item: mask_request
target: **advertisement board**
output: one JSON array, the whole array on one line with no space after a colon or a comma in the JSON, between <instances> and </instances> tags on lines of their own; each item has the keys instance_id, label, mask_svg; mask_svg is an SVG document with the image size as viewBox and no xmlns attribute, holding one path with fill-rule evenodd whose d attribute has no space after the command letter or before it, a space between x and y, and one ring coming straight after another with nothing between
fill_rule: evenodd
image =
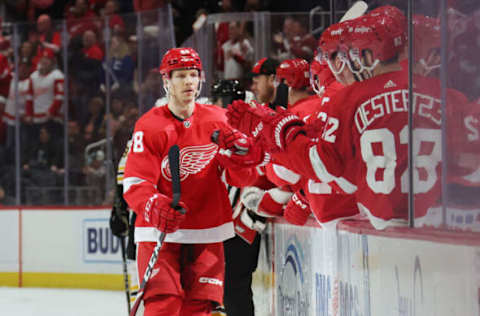
<instances>
[{"instance_id":1,"label":"advertisement board","mask_svg":"<svg viewBox=\"0 0 480 316\"><path fill-rule=\"evenodd\" d=\"M6 242L1 242L0 275L0 286L23 286L121 289L123 285L122 278L121 252L119 239L111 234L109 223L110 209L20 209L12 211L0 210L0 238Z\"/></svg>"},{"instance_id":2,"label":"advertisement board","mask_svg":"<svg viewBox=\"0 0 480 316\"><path fill-rule=\"evenodd\" d=\"M276 315L282 316L293 315L303 316L312 315L314 294L312 284L314 279L312 277L312 230L315 228L307 227L299 227L286 224L275 224L274 235L275 233L275 279L274 294Z\"/></svg>"},{"instance_id":3,"label":"advertisement board","mask_svg":"<svg viewBox=\"0 0 480 316\"><path fill-rule=\"evenodd\" d=\"M281 223L275 225L275 279L274 294L276 315L298 315L337 316L350 315L363 316L468 315L480 315L480 248L476 246L456 244L447 239L429 240L415 239L413 234L403 237L383 232L361 233L344 230L327 230L309 226L300 227Z\"/></svg>"}]
</instances>

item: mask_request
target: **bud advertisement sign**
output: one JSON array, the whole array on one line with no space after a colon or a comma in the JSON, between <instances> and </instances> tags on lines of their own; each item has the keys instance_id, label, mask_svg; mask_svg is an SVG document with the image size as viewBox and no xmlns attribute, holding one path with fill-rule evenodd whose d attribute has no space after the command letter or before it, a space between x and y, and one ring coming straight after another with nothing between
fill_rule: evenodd
<instances>
[{"instance_id":1,"label":"bud advertisement sign","mask_svg":"<svg viewBox=\"0 0 480 316\"><path fill-rule=\"evenodd\" d=\"M84 219L82 232L83 236L83 259L85 262L110 263L120 262L121 244L120 239L113 235L109 227L108 219L97 218L95 219Z\"/></svg>"}]
</instances>

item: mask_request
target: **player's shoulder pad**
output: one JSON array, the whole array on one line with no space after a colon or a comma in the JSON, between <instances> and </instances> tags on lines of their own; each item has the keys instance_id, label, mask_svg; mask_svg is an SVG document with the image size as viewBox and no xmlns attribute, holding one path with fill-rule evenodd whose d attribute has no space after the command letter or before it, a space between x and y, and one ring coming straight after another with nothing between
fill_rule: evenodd
<instances>
[{"instance_id":1,"label":"player's shoulder pad","mask_svg":"<svg viewBox=\"0 0 480 316\"><path fill-rule=\"evenodd\" d=\"M227 110L223 108L216 105L210 104L206 104L196 103L196 107L202 112L202 116L204 116L210 118L215 118L218 120L225 120L226 122L226 116Z\"/></svg>"},{"instance_id":2,"label":"player's shoulder pad","mask_svg":"<svg viewBox=\"0 0 480 316\"><path fill-rule=\"evenodd\" d=\"M140 128L145 129L153 129L157 130L159 126L164 126L169 124L169 120L166 114L166 107L154 107L145 113L137 120L135 130Z\"/></svg>"}]
</instances>

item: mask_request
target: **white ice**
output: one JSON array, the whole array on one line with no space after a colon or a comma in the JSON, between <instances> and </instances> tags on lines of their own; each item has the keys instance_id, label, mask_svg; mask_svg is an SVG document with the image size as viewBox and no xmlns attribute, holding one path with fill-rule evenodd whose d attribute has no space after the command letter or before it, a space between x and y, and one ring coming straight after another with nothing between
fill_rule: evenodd
<instances>
[{"instance_id":1,"label":"white ice","mask_svg":"<svg viewBox=\"0 0 480 316\"><path fill-rule=\"evenodd\" d=\"M28 288L0 287L0 315L11 316L110 316L127 316L127 305L125 293L121 291L86 290L70 289Z\"/></svg>"}]
</instances>

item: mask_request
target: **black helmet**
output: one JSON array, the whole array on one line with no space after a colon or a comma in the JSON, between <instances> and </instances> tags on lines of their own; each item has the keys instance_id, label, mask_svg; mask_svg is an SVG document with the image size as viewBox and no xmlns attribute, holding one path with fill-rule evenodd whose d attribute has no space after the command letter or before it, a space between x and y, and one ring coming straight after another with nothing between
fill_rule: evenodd
<instances>
[{"instance_id":1,"label":"black helmet","mask_svg":"<svg viewBox=\"0 0 480 316\"><path fill-rule=\"evenodd\" d=\"M241 87L240 82L237 80L229 79L231 80L221 79L214 82L211 88L211 96L214 103L221 98L222 100L222 106L225 107L230 104L235 100L240 99L245 100L245 91Z\"/></svg>"}]
</instances>

